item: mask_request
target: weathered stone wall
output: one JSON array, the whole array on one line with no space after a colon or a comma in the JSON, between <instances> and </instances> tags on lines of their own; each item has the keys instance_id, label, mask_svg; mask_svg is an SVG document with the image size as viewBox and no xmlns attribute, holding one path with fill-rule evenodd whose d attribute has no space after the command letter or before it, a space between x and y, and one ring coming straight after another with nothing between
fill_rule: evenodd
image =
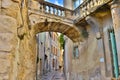
<instances>
[{"instance_id":1,"label":"weathered stone wall","mask_svg":"<svg viewBox=\"0 0 120 80\"><path fill-rule=\"evenodd\" d=\"M112 18L110 14L109 14L105 16L104 15L103 24L103 28L104 40L104 44L105 50L104 48L105 52L105 74L106 78L111 78L109 77L113 76L112 67L113 63L112 62L112 53L110 49L110 45L109 36L108 29L110 29L113 25Z\"/></svg>"},{"instance_id":2,"label":"weathered stone wall","mask_svg":"<svg viewBox=\"0 0 120 80\"><path fill-rule=\"evenodd\" d=\"M64 70L65 76L65 80L70 80L70 75L72 68L72 66L71 65L73 64L71 63L72 61L73 48L73 44L72 40L71 40L67 37L65 37L65 45L64 50L65 48L64 55Z\"/></svg>"},{"instance_id":3,"label":"weathered stone wall","mask_svg":"<svg viewBox=\"0 0 120 80\"><path fill-rule=\"evenodd\" d=\"M111 56L112 58L111 54L109 42L108 29L113 25L112 22L112 18L110 14L111 13L108 13L106 14L100 18L93 19L93 21L91 18L91 22L92 21L94 22L95 19L95 24L94 25L86 26L87 28L87 32L88 30L89 35L88 39L87 39L80 43L79 48L79 58L77 59L72 59L72 65L71 80L111 80L111 76L113 76L112 73L112 65L111 60L112 62ZM100 38L101 39L97 39L97 35L95 35L99 32L101 33ZM100 29L98 31L96 28L96 27Z\"/></svg>"},{"instance_id":4,"label":"weathered stone wall","mask_svg":"<svg viewBox=\"0 0 120 80\"><path fill-rule=\"evenodd\" d=\"M0 65L0 80L33 80L35 79L35 75L36 57L36 44L34 31L32 30L33 29L29 30L28 21L28 6L27 8L28 3L27 0L2 0L1 2L0 0L1 5L0 6Z\"/></svg>"},{"instance_id":5,"label":"weathered stone wall","mask_svg":"<svg viewBox=\"0 0 120 80\"><path fill-rule=\"evenodd\" d=\"M89 38L83 42L80 43L79 48L79 58L77 59L72 59L72 73L71 80L89 80L93 79L97 80L101 80L100 77L101 76L99 62L99 58L100 58L99 56L97 44L97 40L95 36L91 30L89 28Z\"/></svg>"},{"instance_id":6,"label":"weathered stone wall","mask_svg":"<svg viewBox=\"0 0 120 80\"><path fill-rule=\"evenodd\" d=\"M34 26L30 26L35 24L37 25L36 31L39 32L40 30L37 31L38 27L40 26L42 26L35 23L39 23L41 20L43 23L48 16L42 18L37 15L33 13L30 13L29 16L31 17L28 17L28 0L0 0L0 80L35 80L36 68L36 42ZM66 47L69 49L68 52L70 54L68 57L67 71L69 78L69 80L71 79L74 80L87 80L91 79L98 80L103 80L101 79L100 56L98 46L98 42L94 31L96 31L94 27L87 26L87 29L89 33L89 35L88 39L84 40L79 46L79 51L80 51L78 59L72 59L72 57L71 56L73 51L72 46L73 45L71 41L68 44L70 48ZM104 36L105 43L106 41L105 46L106 50L105 51L107 56L110 56L110 52L107 45L109 44L107 41L108 38L106 38L107 32L106 34L107 28L106 30L107 26L112 25L108 23L111 23L112 21L110 17L112 16L104 16L102 24L103 24L105 37ZM109 61L112 60L108 57L107 57L106 64L106 73L110 73L110 74L107 74L107 76L111 76L111 62ZM66 22L63 21L63 27L60 29L64 29L67 27L64 27L64 23L68 24L67 21L68 20L62 19L57 19L58 21L56 22L59 22L63 20L65 20ZM40 4L36 3L36 1L33 7L34 7L38 9ZM31 22L29 22L29 18L31 18ZM52 21L54 20L50 19L51 22L54 22ZM69 24L72 25L73 27L73 24ZM32 0L33 2L35 1L33 0ZM50 18L52 18L52 17L48 17ZM44 27L43 24L42 27ZM104 62L104 61L105 60L101 61ZM102 72L105 73L105 71ZM71 63L72 61L72 65Z\"/></svg>"},{"instance_id":7,"label":"weathered stone wall","mask_svg":"<svg viewBox=\"0 0 120 80\"><path fill-rule=\"evenodd\" d=\"M0 65L1 63L0 68L0 80L9 80L9 76L11 67L13 67L13 65L12 66L11 63L11 57L14 57L14 59L13 64L16 64L14 63L16 59L16 57L15 59L15 54L12 53L15 53L17 42L18 42L17 37L17 22L16 17L17 11L15 10L19 8L18 7L17 3L10 0L2 0L0 8Z\"/></svg>"}]
</instances>

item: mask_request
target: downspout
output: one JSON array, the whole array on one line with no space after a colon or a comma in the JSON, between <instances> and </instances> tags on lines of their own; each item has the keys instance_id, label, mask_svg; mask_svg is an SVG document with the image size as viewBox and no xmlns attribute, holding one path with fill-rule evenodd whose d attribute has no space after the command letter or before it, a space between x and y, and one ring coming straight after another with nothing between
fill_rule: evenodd
<instances>
[{"instance_id":1,"label":"downspout","mask_svg":"<svg viewBox=\"0 0 120 80\"><path fill-rule=\"evenodd\" d=\"M118 80L119 74L119 68L118 63L117 50L116 45L115 36L113 31L110 32L111 45L112 50L113 62L114 72L113 70L115 78L117 78Z\"/></svg>"},{"instance_id":2,"label":"downspout","mask_svg":"<svg viewBox=\"0 0 120 80\"><path fill-rule=\"evenodd\" d=\"M38 80L38 69L39 65L38 67L39 57L39 44L40 46L39 41L39 33L37 37L36 35L37 43L37 50L36 63L36 80Z\"/></svg>"},{"instance_id":3,"label":"downspout","mask_svg":"<svg viewBox=\"0 0 120 80\"><path fill-rule=\"evenodd\" d=\"M2 11L2 9L1 11L2 7L2 0L0 0L0 15Z\"/></svg>"}]
</instances>

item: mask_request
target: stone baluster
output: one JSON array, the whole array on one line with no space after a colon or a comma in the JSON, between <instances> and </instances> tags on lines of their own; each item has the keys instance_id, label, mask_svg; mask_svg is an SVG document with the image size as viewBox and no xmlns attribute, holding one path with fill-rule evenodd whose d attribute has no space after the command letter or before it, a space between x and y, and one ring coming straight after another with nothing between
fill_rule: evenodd
<instances>
[{"instance_id":1,"label":"stone baluster","mask_svg":"<svg viewBox=\"0 0 120 80\"><path fill-rule=\"evenodd\" d=\"M86 16L87 12L87 7L85 3L84 10L84 18Z\"/></svg>"},{"instance_id":2,"label":"stone baluster","mask_svg":"<svg viewBox=\"0 0 120 80\"><path fill-rule=\"evenodd\" d=\"M84 10L84 18L86 14L86 5L85 3Z\"/></svg>"},{"instance_id":3,"label":"stone baluster","mask_svg":"<svg viewBox=\"0 0 120 80\"><path fill-rule=\"evenodd\" d=\"M84 8L85 8L83 4L82 9L82 16L84 16L84 12L85 12Z\"/></svg>"},{"instance_id":4,"label":"stone baluster","mask_svg":"<svg viewBox=\"0 0 120 80\"><path fill-rule=\"evenodd\" d=\"M65 11L63 9L62 14L64 17L65 15Z\"/></svg>"},{"instance_id":5,"label":"stone baluster","mask_svg":"<svg viewBox=\"0 0 120 80\"><path fill-rule=\"evenodd\" d=\"M57 15L57 10L58 9L54 8L55 12L55 15Z\"/></svg>"},{"instance_id":6,"label":"stone baluster","mask_svg":"<svg viewBox=\"0 0 120 80\"><path fill-rule=\"evenodd\" d=\"M89 5L89 1L86 5L86 12L87 16L89 13L89 7L90 9Z\"/></svg>"},{"instance_id":7,"label":"stone baluster","mask_svg":"<svg viewBox=\"0 0 120 80\"><path fill-rule=\"evenodd\" d=\"M60 10L60 16L62 16L62 10Z\"/></svg>"},{"instance_id":8,"label":"stone baluster","mask_svg":"<svg viewBox=\"0 0 120 80\"><path fill-rule=\"evenodd\" d=\"M76 15L79 15L79 9L76 10Z\"/></svg>"},{"instance_id":9,"label":"stone baluster","mask_svg":"<svg viewBox=\"0 0 120 80\"><path fill-rule=\"evenodd\" d=\"M60 14L59 13L57 7L56 10L56 15Z\"/></svg>"},{"instance_id":10,"label":"stone baluster","mask_svg":"<svg viewBox=\"0 0 120 80\"><path fill-rule=\"evenodd\" d=\"M79 7L76 11L76 14L79 15L80 14L79 9Z\"/></svg>"},{"instance_id":11,"label":"stone baluster","mask_svg":"<svg viewBox=\"0 0 120 80\"><path fill-rule=\"evenodd\" d=\"M97 1L99 0L94 0L94 6L97 6Z\"/></svg>"},{"instance_id":12,"label":"stone baluster","mask_svg":"<svg viewBox=\"0 0 120 80\"><path fill-rule=\"evenodd\" d=\"M82 6L81 9L81 17L83 17L84 13L84 6Z\"/></svg>"},{"instance_id":13,"label":"stone baluster","mask_svg":"<svg viewBox=\"0 0 120 80\"><path fill-rule=\"evenodd\" d=\"M51 13L51 6L48 6L48 13L52 14Z\"/></svg>"},{"instance_id":14,"label":"stone baluster","mask_svg":"<svg viewBox=\"0 0 120 80\"><path fill-rule=\"evenodd\" d=\"M43 4L40 3L40 10L42 13L43 9Z\"/></svg>"},{"instance_id":15,"label":"stone baluster","mask_svg":"<svg viewBox=\"0 0 120 80\"><path fill-rule=\"evenodd\" d=\"M46 11L46 6L47 5L43 4L43 8L42 12L45 13Z\"/></svg>"},{"instance_id":16,"label":"stone baluster","mask_svg":"<svg viewBox=\"0 0 120 80\"><path fill-rule=\"evenodd\" d=\"M98 6L99 5L101 4L103 0L99 0L98 2L99 2Z\"/></svg>"},{"instance_id":17,"label":"stone baluster","mask_svg":"<svg viewBox=\"0 0 120 80\"><path fill-rule=\"evenodd\" d=\"M61 10L61 15L63 18L63 10Z\"/></svg>"},{"instance_id":18,"label":"stone baluster","mask_svg":"<svg viewBox=\"0 0 120 80\"><path fill-rule=\"evenodd\" d=\"M90 3L90 7L93 7L92 2L91 0Z\"/></svg>"},{"instance_id":19,"label":"stone baluster","mask_svg":"<svg viewBox=\"0 0 120 80\"><path fill-rule=\"evenodd\" d=\"M99 5L99 1L98 0L96 5Z\"/></svg>"},{"instance_id":20,"label":"stone baluster","mask_svg":"<svg viewBox=\"0 0 120 80\"><path fill-rule=\"evenodd\" d=\"M44 12L44 4L41 5L42 9L42 12Z\"/></svg>"},{"instance_id":21,"label":"stone baluster","mask_svg":"<svg viewBox=\"0 0 120 80\"><path fill-rule=\"evenodd\" d=\"M87 6L88 10L90 7L90 3L88 1Z\"/></svg>"},{"instance_id":22,"label":"stone baluster","mask_svg":"<svg viewBox=\"0 0 120 80\"><path fill-rule=\"evenodd\" d=\"M77 10L75 10L74 13L75 17L77 13Z\"/></svg>"},{"instance_id":23,"label":"stone baluster","mask_svg":"<svg viewBox=\"0 0 120 80\"><path fill-rule=\"evenodd\" d=\"M78 10L79 14L78 14L80 17L81 13L81 7L79 7Z\"/></svg>"},{"instance_id":24,"label":"stone baluster","mask_svg":"<svg viewBox=\"0 0 120 80\"><path fill-rule=\"evenodd\" d=\"M94 7L95 5L95 4L94 0L91 0L93 4Z\"/></svg>"},{"instance_id":25,"label":"stone baluster","mask_svg":"<svg viewBox=\"0 0 120 80\"><path fill-rule=\"evenodd\" d=\"M90 14L89 13L88 9L89 10L88 4L90 4L88 3L90 2L86 3L86 15Z\"/></svg>"},{"instance_id":26,"label":"stone baluster","mask_svg":"<svg viewBox=\"0 0 120 80\"><path fill-rule=\"evenodd\" d=\"M82 7L82 18L84 15L84 4Z\"/></svg>"},{"instance_id":27,"label":"stone baluster","mask_svg":"<svg viewBox=\"0 0 120 80\"><path fill-rule=\"evenodd\" d=\"M53 6L53 13L55 16L55 8Z\"/></svg>"},{"instance_id":28,"label":"stone baluster","mask_svg":"<svg viewBox=\"0 0 120 80\"><path fill-rule=\"evenodd\" d=\"M106 1L106 0L102 0L101 3L107 2Z\"/></svg>"},{"instance_id":29,"label":"stone baluster","mask_svg":"<svg viewBox=\"0 0 120 80\"><path fill-rule=\"evenodd\" d=\"M76 11L76 14L80 16L80 11L81 13L80 9L81 11L80 7L81 6L79 6Z\"/></svg>"},{"instance_id":30,"label":"stone baluster","mask_svg":"<svg viewBox=\"0 0 120 80\"><path fill-rule=\"evenodd\" d=\"M59 8L58 11L58 16L61 16L60 13L61 15L61 12Z\"/></svg>"},{"instance_id":31,"label":"stone baluster","mask_svg":"<svg viewBox=\"0 0 120 80\"><path fill-rule=\"evenodd\" d=\"M52 5L50 8L50 14L53 14Z\"/></svg>"},{"instance_id":32,"label":"stone baluster","mask_svg":"<svg viewBox=\"0 0 120 80\"><path fill-rule=\"evenodd\" d=\"M49 10L48 11L49 8L46 4L45 8L45 12L48 13L50 12L48 12Z\"/></svg>"},{"instance_id":33,"label":"stone baluster","mask_svg":"<svg viewBox=\"0 0 120 80\"><path fill-rule=\"evenodd\" d=\"M99 0L97 5L100 5L101 1L102 0Z\"/></svg>"}]
</instances>

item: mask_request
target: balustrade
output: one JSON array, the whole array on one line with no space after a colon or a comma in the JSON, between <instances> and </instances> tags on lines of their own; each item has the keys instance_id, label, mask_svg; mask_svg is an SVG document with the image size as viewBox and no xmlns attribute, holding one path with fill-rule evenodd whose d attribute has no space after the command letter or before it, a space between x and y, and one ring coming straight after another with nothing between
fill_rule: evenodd
<instances>
[{"instance_id":1,"label":"balustrade","mask_svg":"<svg viewBox=\"0 0 120 80\"><path fill-rule=\"evenodd\" d=\"M53 15L61 17L72 18L73 14L72 16L73 11L65 8L61 6L58 6L58 5L47 2L43 1L39 1L39 10L37 11L40 11L42 13Z\"/></svg>"},{"instance_id":2,"label":"balustrade","mask_svg":"<svg viewBox=\"0 0 120 80\"><path fill-rule=\"evenodd\" d=\"M81 5L80 3L80 7L79 5L75 10L70 10L65 8L61 6L59 6L55 4L50 3L42 0L43 1L39 0L38 0L38 4L37 5L39 4L39 10L37 6L37 10L41 12L42 13L56 16L60 17L64 17L69 19L84 18L85 17L96 10L97 8L98 7L103 5L113 0L85 0Z\"/></svg>"},{"instance_id":3,"label":"balustrade","mask_svg":"<svg viewBox=\"0 0 120 80\"><path fill-rule=\"evenodd\" d=\"M87 0L83 2L79 7L74 10L73 14L78 17L80 18L85 17L95 10L95 8L96 8L111 1L112 0Z\"/></svg>"}]
</instances>

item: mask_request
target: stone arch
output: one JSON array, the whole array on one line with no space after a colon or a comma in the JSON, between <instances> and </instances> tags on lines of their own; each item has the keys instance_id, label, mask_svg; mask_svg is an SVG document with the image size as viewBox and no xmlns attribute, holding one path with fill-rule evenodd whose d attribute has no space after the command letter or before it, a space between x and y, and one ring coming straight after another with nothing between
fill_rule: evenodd
<instances>
[{"instance_id":1,"label":"stone arch","mask_svg":"<svg viewBox=\"0 0 120 80\"><path fill-rule=\"evenodd\" d=\"M59 22L40 22L33 25L34 34L36 34L42 32L58 32L63 34L70 38L73 42L79 42L80 40L80 31L79 30L76 26L72 25L74 26L70 26L70 25Z\"/></svg>"}]
</instances>

